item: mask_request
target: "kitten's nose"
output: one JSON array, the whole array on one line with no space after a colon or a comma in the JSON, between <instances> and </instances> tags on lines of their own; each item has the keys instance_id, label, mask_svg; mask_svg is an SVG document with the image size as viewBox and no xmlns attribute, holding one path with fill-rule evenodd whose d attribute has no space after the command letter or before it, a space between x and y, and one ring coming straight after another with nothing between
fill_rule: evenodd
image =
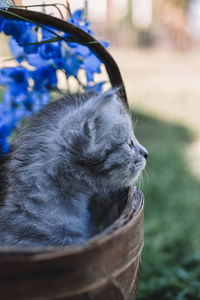
<instances>
[{"instance_id":1,"label":"kitten's nose","mask_svg":"<svg viewBox=\"0 0 200 300\"><path fill-rule=\"evenodd\" d=\"M148 152L144 146L142 146L136 139L136 147L137 151L141 154L139 155L142 155L146 160L148 156Z\"/></svg>"},{"instance_id":2,"label":"kitten's nose","mask_svg":"<svg viewBox=\"0 0 200 300\"><path fill-rule=\"evenodd\" d=\"M141 145L139 145L139 152L146 160L148 156L148 151L145 149L147 148L145 148Z\"/></svg>"},{"instance_id":3,"label":"kitten's nose","mask_svg":"<svg viewBox=\"0 0 200 300\"><path fill-rule=\"evenodd\" d=\"M139 152L146 160L148 156L148 151L143 147L139 150Z\"/></svg>"}]
</instances>

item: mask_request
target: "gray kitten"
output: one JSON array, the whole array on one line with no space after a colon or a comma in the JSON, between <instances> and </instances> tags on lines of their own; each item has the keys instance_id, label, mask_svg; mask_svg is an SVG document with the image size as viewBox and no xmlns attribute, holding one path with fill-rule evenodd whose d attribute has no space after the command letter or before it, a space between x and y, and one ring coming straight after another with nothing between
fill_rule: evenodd
<instances>
[{"instance_id":1,"label":"gray kitten","mask_svg":"<svg viewBox=\"0 0 200 300\"><path fill-rule=\"evenodd\" d=\"M96 230L92 222L88 207L90 200L95 193L99 195L108 195L110 191L131 186L136 180L145 166L147 155L146 149L138 143L134 135L130 116L115 92L112 90L101 95L86 94L70 96L49 104L33 117L32 121L22 132L13 146L13 150L4 165L5 178L4 187L0 212L0 244L8 245L35 246L78 244L84 242L94 234Z\"/></svg>"}]
</instances>

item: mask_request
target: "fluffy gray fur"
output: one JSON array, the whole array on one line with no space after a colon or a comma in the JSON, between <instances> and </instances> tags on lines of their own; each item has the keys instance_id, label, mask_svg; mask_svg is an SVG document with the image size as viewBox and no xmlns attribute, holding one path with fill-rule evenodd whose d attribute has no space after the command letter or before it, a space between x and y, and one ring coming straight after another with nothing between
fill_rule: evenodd
<instances>
[{"instance_id":1,"label":"fluffy gray fur","mask_svg":"<svg viewBox=\"0 0 200 300\"><path fill-rule=\"evenodd\" d=\"M33 117L32 121L21 133L14 145L11 153L4 166L4 189L1 201L0 216L0 245L37 246L76 244L84 242L95 233L88 208L89 202L93 194L106 195L109 191L127 187L133 184L140 174L146 163L147 152L144 147L139 144L134 135L130 116L113 90L101 95L86 94L67 97L49 104Z\"/></svg>"}]
</instances>

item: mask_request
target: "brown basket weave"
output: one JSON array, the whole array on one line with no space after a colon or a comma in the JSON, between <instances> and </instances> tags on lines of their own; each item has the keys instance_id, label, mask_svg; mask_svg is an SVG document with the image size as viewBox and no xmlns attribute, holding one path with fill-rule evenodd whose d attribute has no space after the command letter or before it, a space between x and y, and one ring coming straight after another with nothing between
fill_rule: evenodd
<instances>
[{"instance_id":1,"label":"brown basket weave","mask_svg":"<svg viewBox=\"0 0 200 300\"><path fill-rule=\"evenodd\" d=\"M135 300L142 248L143 248L143 211L144 201L142 193L136 188L129 190L128 198L125 208L116 221L107 228L93 238L86 244L75 246L36 248L31 249L10 247L0 247L0 299L5 300L44 300L48 299L99 300ZM86 43L91 50L102 60L107 70L112 86L120 87L118 92L121 99L128 108L127 100L125 90L119 70L115 62L109 53L105 50L103 46L87 33L75 26L62 20L37 12L12 8L8 11L38 23L51 26L61 31L72 34L77 40ZM11 17L4 12L0 12L0 15L4 15L7 19ZM16 19L21 19L11 16Z\"/></svg>"}]
</instances>

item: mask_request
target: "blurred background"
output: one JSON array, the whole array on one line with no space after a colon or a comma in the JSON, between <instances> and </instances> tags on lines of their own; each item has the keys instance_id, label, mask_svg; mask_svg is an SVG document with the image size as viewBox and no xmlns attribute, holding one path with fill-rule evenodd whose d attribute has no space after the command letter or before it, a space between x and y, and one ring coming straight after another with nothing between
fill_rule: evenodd
<instances>
[{"instance_id":1,"label":"blurred background","mask_svg":"<svg viewBox=\"0 0 200 300\"><path fill-rule=\"evenodd\" d=\"M110 42L109 50L119 65L127 89L129 102L135 126L136 137L149 149L149 156L146 171L138 184L145 195L145 242L141 274L139 283L138 300L157 300L174 299L181 300L200 299L200 228L199 224L200 214L200 0L70 0L71 11L85 7L96 37ZM0 55L0 66L5 65L5 58L9 57L6 38L0 35L1 44ZM58 16L54 8L46 8L46 13ZM31 4L31 0L22 0L15 3L26 5ZM34 4L41 3L41 0L35 0ZM49 4L56 1L42 1ZM66 1L57 1L66 5Z\"/></svg>"}]
</instances>

